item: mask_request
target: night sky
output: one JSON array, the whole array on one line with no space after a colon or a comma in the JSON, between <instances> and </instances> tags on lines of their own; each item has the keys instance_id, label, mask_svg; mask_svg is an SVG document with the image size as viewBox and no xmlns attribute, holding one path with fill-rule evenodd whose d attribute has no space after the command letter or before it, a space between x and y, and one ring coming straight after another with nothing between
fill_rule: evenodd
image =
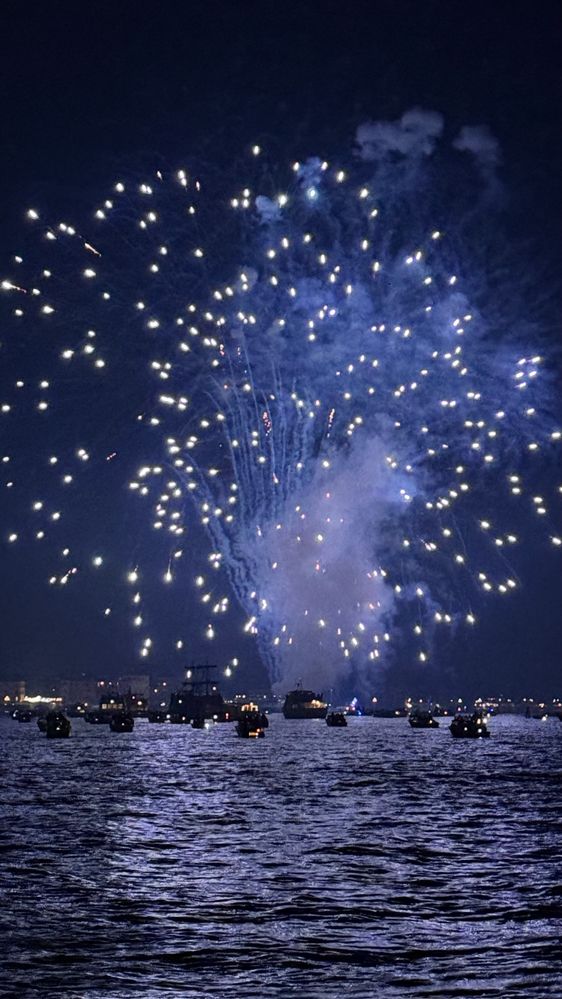
<instances>
[{"instance_id":1,"label":"night sky","mask_svg":"<svg viewBox=\"0 0 562 999\"><path fill-rule=\"evenodd\" d=\"M287 157L325 155L350 146L356 126L365 119L395 119L414 105L441 111L452 134L465 124L488 125L501 144L503 160L500 176L506 190L514 248L529 256L537 281L548 285L545 336L552 352L561 346L556 318L561 203L561 16L556 2L459 3L442 0L335 3L208 2L203 3L46 5L4 3L0 42L1 145L0 254L3 265L16 250L23 212L31 204L46 205L68 217L90 206L118 173L147 158L175 165L190 156L224 164L247 143L258 140ZM88 584L61 599L46 586L36 555L23 549L4 551L0 581L0 669L4 677L41 678L95 672L112 675L141 668L126 624L103 633L90 613ZM522 591L505 606L493 605L480 628L443 653L441 674L431 680L436 693L558 693L562 642L562 587L559 557L534 554L529 527ZM255 685L263 676L249 638L235 650L243 653L247 681ZM171 661L150 662L155 673L169 673L179 665ZM191 646L194 654L210 654L203 643Z\"/></svg>"}]
</instances>

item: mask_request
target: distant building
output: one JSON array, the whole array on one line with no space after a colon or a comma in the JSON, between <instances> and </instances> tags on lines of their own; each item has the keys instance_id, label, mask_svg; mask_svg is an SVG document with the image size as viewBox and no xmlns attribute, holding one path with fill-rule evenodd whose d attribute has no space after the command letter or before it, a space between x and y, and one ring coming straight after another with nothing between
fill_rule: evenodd
<instances>
[{"instance_id":1,"label":"distant building","mask_svg":"<svg viewBox=\"0 0 562 999\"><path fill-rule=\"evenodd\" d=\"M99 678L97 679L84 677L59 679L55 685L56 694L61 697L65 706L71 707L79 704L90 707L98 707L101 699L108 700L112 699L122 702L124 698L131 702L141 702L146 705L151 694L151 682L148 674L133 674L120 677L116 680Z\"/></svg>"},{"instance_id":2,"label":"distant building","mask_svg":"<svg viewBox=\"0 0 562 999\"><path fill-rule=\"evenodd\" d=\"M139 698L148 701L150 694L150 676L147 674L140 674L136 675L128 675L119 677L117 681L117 685L119 692L123 695L130 693L134 698Z\"/></svg>"},{"instance_id":3,"label":"distant building","mask_svg":"<svg viewBox=\"0 0 562 999\"><path fill-rule=\"evenodd\" d=\"M57 692L62 699L65 706L69 707L74 706L79 704L90 707L98 705L100 695L100 691L97 682L92 679L81 678L79 679L66 679L60 680L55 684Z\"/></svg>"},{"instance_id":4,"label":"distant building","mask_svg":"<svg viewBox=\"0 0 562 999\"><path fill-rule=\"evenodd\" d=\"M26 693L26 684L25 680L4 680L0 682L0 696L3 703L7 705L24 700Z\"/></svg>"}]
</instances>

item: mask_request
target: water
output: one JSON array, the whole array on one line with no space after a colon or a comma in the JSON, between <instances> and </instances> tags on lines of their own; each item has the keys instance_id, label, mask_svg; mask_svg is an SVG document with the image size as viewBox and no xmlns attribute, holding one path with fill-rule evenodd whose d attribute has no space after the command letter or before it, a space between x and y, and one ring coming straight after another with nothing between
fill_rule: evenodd
<instances>
[{"instance_id":1,"label":"water","mask_svg":"<svg viewBox=\"0 0 562 999\"><path fill-rule=\"evenodd\" d=\"M238 740L228 724L204 731L138 722L132 735L116 734L75 721L71 740L49 743L34 726L0 720L2 811L0 887L0 994L4 996L172 999L180 995L204 999L368 997L545 997L561 995L562 837L561 768L562 724L503 717L492 721L492 737L485 742L453 741L444 723L438 731L412 732L405 720L352 719L347 730L328 729L323 721L287 722L276 715L263 741Z\"/></svg>"}]
</instances>

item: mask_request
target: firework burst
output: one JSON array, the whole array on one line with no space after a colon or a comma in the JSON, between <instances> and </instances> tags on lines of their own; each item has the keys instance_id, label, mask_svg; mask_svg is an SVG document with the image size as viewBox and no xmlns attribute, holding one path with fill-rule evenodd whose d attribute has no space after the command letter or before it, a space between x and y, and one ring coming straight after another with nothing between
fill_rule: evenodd
<instances>
[{"instance_id":1,"label":"firework burst","mask_svg":"<svg viewBox=\"0 0 562 999\"><path fill-rule=\"evenodd\" d=\"M561 432L548 415L541 376L544 360L535 350L514 348L491 327L484 308L470 304L469 265L442 221L432 223L423 207L411 215L417 197L425 195L410 171L371 161L344 167L315 159L274 169L255 145L241 167L241 179L210 183L190 169L120 180L80 227L47 219L41 210L29 210L27 244L2 284L12 321L5 338L15 378L4 386L4 485L14 499L8 545L34 539L48 547L52 563L51 586L65 586L88 570L102 575L110 554L98 549L105 512L125 490L146 508L146 535L155 533L161 584L186 588L209 610L205 636L213 640L234 596L246 614L245 631L254 635L272 683L286 685L303 676L328 687L351 672L376 675L397 646L423 664L429 659L435 630L474 625L483 597L507 597L520 583L512 562L527 514L535 544L562 545L550 518L545 469ZM149 543L140 536L121 570L140 656L149 657L153 648L143 592ZM190 544L202 528L209 543L203 566L200 544ZM111 614L104 599L98 613Z\"/></svg>"}]
</instances>

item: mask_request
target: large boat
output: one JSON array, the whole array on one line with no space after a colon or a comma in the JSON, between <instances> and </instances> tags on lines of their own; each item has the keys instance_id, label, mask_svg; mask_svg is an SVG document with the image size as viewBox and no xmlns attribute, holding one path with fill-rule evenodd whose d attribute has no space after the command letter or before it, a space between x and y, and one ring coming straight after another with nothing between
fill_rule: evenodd
<instances>
[{"instance_id":1,"label":"large boat","mask_svg":"<svg viewBox=\"0 0 562 999\"><path fill-rule=\"evenodd\" d=\"M322 694L319 695L310 690L304 690L300 684L294 690L287 693L283 706L283 714L286 719L325 719L328 711L328 704L322 698Z\"/></svg>"},{"instance_id":2,"label":"large boat","mask_svg":"<svg viewBox=\"0 0 562 999\"><path fill-rule=\"evenodd\" d=\"M180 689L171 695L169 709L170 722L174 724L189 724L196 720L202 719L223 720L225 713L225 703L214 675L218 668L213 665L206 664L189 667L186 671L186 677Z\"/></svg>"}]
</instances>

